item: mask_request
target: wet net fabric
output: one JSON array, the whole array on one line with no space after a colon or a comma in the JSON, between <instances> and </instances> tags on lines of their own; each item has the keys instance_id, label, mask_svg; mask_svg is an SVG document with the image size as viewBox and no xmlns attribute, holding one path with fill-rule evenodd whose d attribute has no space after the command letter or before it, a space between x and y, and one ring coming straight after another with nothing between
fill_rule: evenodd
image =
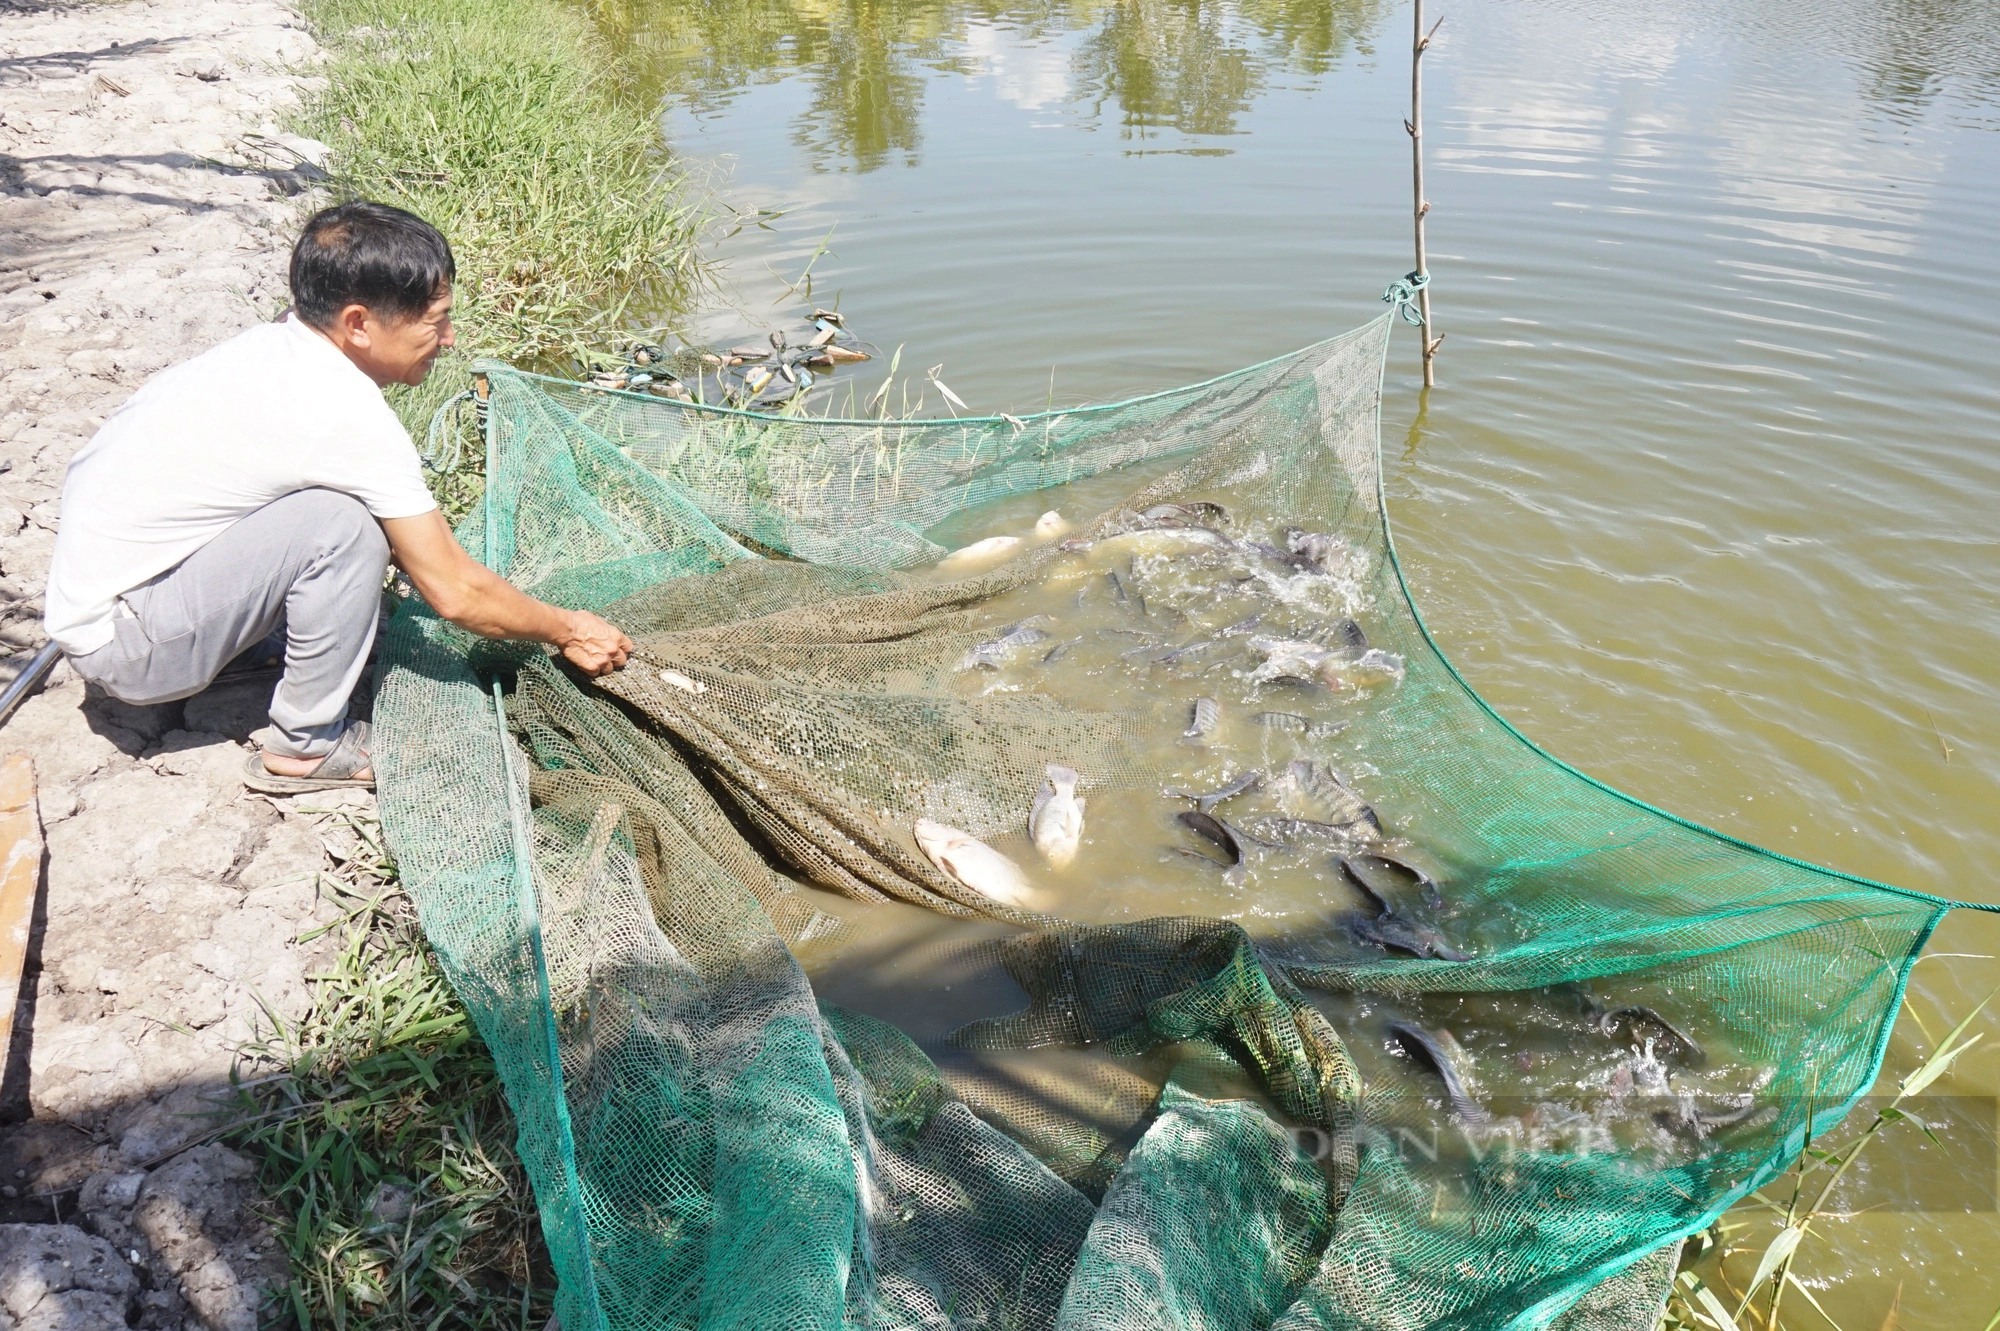
<instances>
[{"instance_id":1,"label":"wet net fabric","mask_svg":"<svg viewBox=\"0 0 2000 1331\"><path fill-rule=\"evenodd\" d=\"M1651 1327L1681 1239L1774 1172L1870 1085L1909 969L1947 903L1829 873L1720 838L1605 789L1539 753L1482 704L1429 642L1401 580L1382 507L1376 427L1387 320L1221 380L1108 407L984 421L829 422L727 413L488 367L489 492L459 535L470 551L538 597L607 614L641 644L625 672L590 682L540 651L476 641L408 602L391 625L376 716L384 823L428 934L502 1069L559 1279L565 1327L1230 1328ZM919 818L1012 846L1049 763L1074 767L1091 809L1157 808L1163 838L1179 825L1157 737L1189 726L1188 697L1224 679L1231 710L1305 688L1269 771L1338 773L1374 820L1270 816L1244 830L1242 910L1195 912L1149 886L1152 846L1087 894L999 901L943 871L914 837ZM1302 577L1282 529L1304 524L1315 582L1285 622L1357 626L1309 667L1283 666L1284 645L1193 677L1204 635L1163 599L1137 633L1150 685L1120 694L1038 687L1032 669L980 655L1031 620L1022 607L1082 603L1205 541L1142 514L1213 503L1236 542ZM907 919L936 917L964 962L1000 996L939 1037L892 1018L964 1001L939 989L874 1012L825 999L820 979ZM1250 857L1325 832L1318 862L1407 844L1429 869L1423 898L1261 920ZM1098 507L984 569L938 572L937 524L983 504L1088 481ZM1450 1085L1407 1031L1459 1032ZM1551 1061L1576 1044L1603 1045L1588 1067ZM1030 657L1068 631L1051 613Z\"/></svg>"}]
</instances>

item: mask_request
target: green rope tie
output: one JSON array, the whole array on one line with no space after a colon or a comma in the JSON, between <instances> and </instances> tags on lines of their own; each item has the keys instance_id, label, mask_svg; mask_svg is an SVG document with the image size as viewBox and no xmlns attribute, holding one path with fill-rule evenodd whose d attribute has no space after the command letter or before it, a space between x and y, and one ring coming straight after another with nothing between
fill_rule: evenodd
<instances>
[{"instance_id":1,"label":"green rope tie","mask_svg":"<svg viewBox=\"0 0 2000 1331\"><path fill-rule=\"evenodd\" d=\"M1416 307L1417 294L1429 285L1430 277L1428 273L1413 271L1401 279L1392 282L1381 296L1383 302L1391 305L1407 324L1421 328L1425 321Z\"/></svg>"}]
</instances>

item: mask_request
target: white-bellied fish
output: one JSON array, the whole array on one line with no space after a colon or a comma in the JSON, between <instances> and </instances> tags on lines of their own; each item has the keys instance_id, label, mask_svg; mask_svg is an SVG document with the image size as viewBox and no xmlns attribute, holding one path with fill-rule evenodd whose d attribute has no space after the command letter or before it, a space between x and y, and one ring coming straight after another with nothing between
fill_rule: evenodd
<instances>
[{"instance_id":1,"label":"white-bellied fish","mask_svg":"<svg viewBox=\"0 0 2000 1331\"><path fill-rule=\"evenodd\" d=\"M985 571L1007 561L1019 553L1025 544L1020 537L1012 536L993 536L970 544L945 555L936 566L940 572L963 576Z\"/></svg>"},{"instance_id":2,"label":"white-bellied fish","mask_svg":"<svg viewBox=\"0 0 2000 1331\"><path fill-rule=\"evenodd\" d=\"M683 692L699 695L706 692L706 685L678 671L662 668L658 672L662 682Z\"/></svg>"},{"instance_id":3,"label":"white-bellied fish","mask_svg":"<svg viewBox=\"0 0 2000 1331\"><path fill-rule=\"evenodd\" d=\"M1265 658L1249 678L1255 683L1322 683L1336 690L1343 686L1337 677L1330 677L1325 668L1334 661L1335 654L1309 641L1261 636L1250 637L1250 645Z\"/></svg>"},{"instance_id":4,"label":"white-bellied fish","mask_svg":"<svg viewBox=\"0 0 2000 1331\"><path fill-rule=\"evenodd\" d=\"M1052 764L1046 767L1047 778L1035 795L1029 818L1029 830L1032 841L1053 868L1067 868L1078 852L1084 825L1085 799L1076 793L1078 772L1066 766Z\"/></svg>"},{"instance_id":5,"label":"white-bellied fish","mask_svg":"<svg viewBox=\"0 0 2000 1331\"><path fill-rule=\"evenodd\" d=\"M1227 536L1206 527L1156 527L1118 534L1087 545L1094 560L1107 556L1133 558L1154 557L1173 558L1201 552L1226 551L1233 548L1233 543Z\"/></svg>"},{"instance_id":6,"label":"white-bellied fish","mask_svg":"<svg viewBox=\"0 0 2000 1331\"><path fill-rule=\"evenodd\" d=\"M913 831L919 847L943 874L970 890L995 901L1023 910L1037 909L1034 891L1022 870L1013 860L962 830L928 818L916 820Z\"/></svg>"},{"instance_id":7,"label":"white-bellied fish","mask_svg":"<svg viewBox=\"0 0 2000 1331\"><path fill-rule=\"evenodd\" d=\"M1034 534L1038 540L1046 541L1056 539L1066 534L1070 529L1070 524L1054 509L1042 514L1035 523Z\"/></svg>"}]
</instances>

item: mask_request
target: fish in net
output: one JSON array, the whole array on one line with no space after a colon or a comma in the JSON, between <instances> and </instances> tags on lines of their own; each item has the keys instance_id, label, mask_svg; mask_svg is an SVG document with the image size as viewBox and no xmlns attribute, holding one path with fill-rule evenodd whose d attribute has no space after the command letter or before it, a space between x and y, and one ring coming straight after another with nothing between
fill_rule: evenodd
<instances>
[{"instance_id":1,"label":"fish in net","mask_svg":"<svg viewBox=\"0 0 2000 1331\"><path fill-rule=\"evenodd\" d=\"M1479 700L1428 638L1401 576L1383 506L1376 435L1387 319L1248 371L1116 405L989 420L824 422L692 406L488 366L488 491L459 536L476 556L540 597L606 614L639 642L625 671L586 680L543 652L474 641L411 601L392 623L376 715L384 824L429 936L502 1070L558 1275L560 1316L571 1327L1651 1327L1684 1238L1781 1168L1870 1085L1910 966L1950 902L1813 868L1704 831L1595 783L1536 750ZM940 525L1009 526L953 557Z\"/></svg>"}]
</instances>

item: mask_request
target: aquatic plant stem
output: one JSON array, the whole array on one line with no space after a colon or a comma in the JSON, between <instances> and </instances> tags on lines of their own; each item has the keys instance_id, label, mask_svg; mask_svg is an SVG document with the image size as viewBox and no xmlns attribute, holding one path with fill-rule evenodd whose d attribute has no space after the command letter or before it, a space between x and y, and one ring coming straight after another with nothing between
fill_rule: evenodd
<instances>
[{"instance_id":1,"label":"aquatic plant stem","mask_svg":"<svg viewBox=\"0 0 2000 1331\"><path fill-rule=\"evenodd\" d=\"M1404 123L1412 148L1415 272L1421 277L1428 278L1425 223L1431 205L1425 197L1422 139L1422 58L1442 20L1438 19L1427 32L1424 27L1423 0L1413 0L1413 45L1411 75L1412 96L1410 116ZM1435 385L1434 359L1443 335L1435 335L1428 283L1419 287L1417 295L1421 324L1423 382L1427 388Z\"/></svg>"}]
</instances>

